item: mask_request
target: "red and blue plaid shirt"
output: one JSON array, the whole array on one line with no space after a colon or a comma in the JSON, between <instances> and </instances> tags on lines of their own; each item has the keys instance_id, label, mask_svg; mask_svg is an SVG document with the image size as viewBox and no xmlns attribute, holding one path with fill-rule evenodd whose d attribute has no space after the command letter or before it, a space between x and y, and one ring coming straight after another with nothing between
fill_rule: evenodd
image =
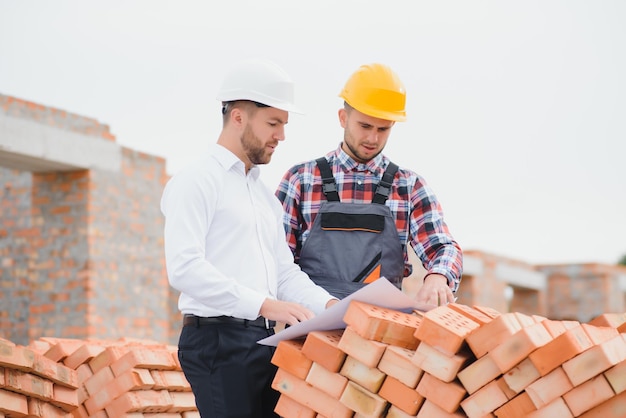
<instances>
[{"instance_id":1,"label":"red and blue plaid shirt","mask_svg":"<svg viewBox=\"0 0 626 418\"><path fill-rule=\"evenodd\" d=\"M399 239L404 248L405 274L410 274L411 270L405 245L408 241L430 275L436 273L446 276L453 291L457 291L462 272L462 250L450 233L444 219L441 207L434 193L419 175L407 169L400 168L395 176L391 193L386 202L395 220ZM288 242L297 262L303 244L307 238L321 204L326 201L322 188L321 173L314 160L292 166L283 177L276 191L276 195L283 205L284 211L284 224ZM358 163L342 150L340 144L339 148L326 155L333 173L341 202L350 203L371 203L377 186L390 160L381 154L366 164Z\"/></svg>"}]
</instances>

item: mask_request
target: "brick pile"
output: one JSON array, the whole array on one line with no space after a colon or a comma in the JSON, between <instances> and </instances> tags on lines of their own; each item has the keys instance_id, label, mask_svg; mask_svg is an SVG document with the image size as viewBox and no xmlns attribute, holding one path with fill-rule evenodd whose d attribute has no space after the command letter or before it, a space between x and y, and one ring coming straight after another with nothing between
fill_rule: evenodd
<instances>
[{"instance_id":1,"label":"brick pile","mask_svg":"<svg viewBox=\"0 0 626 418\"><path fill-rule=\"evenodd\" d=\"M385 417L392 418L487 417L510 418L526 417L537 418L572 417L595 418L626 418L626 314L604 314L587 323L551 320L540 316L517 313L501 313L487 307L450 304L425 312L403 313L352 300L344 316L345 329L309 332L304 338L280 341L271 362L279 368L272 386L281 393L275 412L286 418L346 418Z\"/></svg>"},{"instance_id":2,"label":"brick pile","mask_svg":"<svg viewBox=\"0 0 626 418\"><path fill-rule=\"evenodd\" d=\"M146 340L121 339L112 341L66 339L43 337L24 347L0 338L0 418L26 417L49 418L146 418L150 417L173 418L199 418L193 394L178 361L175 347Z\"/></svg>"}]
</instances>

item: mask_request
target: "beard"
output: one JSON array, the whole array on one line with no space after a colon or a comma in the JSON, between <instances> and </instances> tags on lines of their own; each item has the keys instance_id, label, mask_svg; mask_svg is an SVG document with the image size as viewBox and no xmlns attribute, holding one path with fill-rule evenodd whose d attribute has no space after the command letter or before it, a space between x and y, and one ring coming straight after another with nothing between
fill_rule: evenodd
<instances>
[{"instance_id":1,"label":"beard","mask_svg":"<svg viewBox=\"0 0 626 418\"><path fill-rule=\"evenodd\" d=\"M250 126L247 125L240 139L244 151L251 163L255 165L268 164L271 159L271 155L266 148L264 143L257 137Z\"/></svg>"},{"instance_id":2,"label":"beard","mask_svg":"<svg viewBox=\"0 0 626 418\"><path fill-rule=\"evenodd\" d=\"M359 152L354 140L348 129L344 129L344 138L343 142L350 152L353 159L359 163L366 163L374 158L379 155L383 151L381 149L373 155L369 156L364 155L363 153Z\"/></svg>"}]
</instances>

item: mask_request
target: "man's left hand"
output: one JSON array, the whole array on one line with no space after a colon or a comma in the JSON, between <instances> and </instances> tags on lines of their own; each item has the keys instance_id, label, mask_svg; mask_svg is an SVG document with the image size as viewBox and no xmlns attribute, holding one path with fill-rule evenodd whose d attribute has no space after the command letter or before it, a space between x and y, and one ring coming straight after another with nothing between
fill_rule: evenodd
<instances>
[{"instance_id":1,"label":"man's left hand","mask_svg":"<svg viewBox=\"0 0 626 418\"><path fill-rule=\"evenodd\" d=\"M437 306L449 304L455 301L454 294L448 285L448 281L446 277L440 274L428 274L424 279L421 287L415 296L415 300L420 304Z\"/></svg>"}]
</instances>

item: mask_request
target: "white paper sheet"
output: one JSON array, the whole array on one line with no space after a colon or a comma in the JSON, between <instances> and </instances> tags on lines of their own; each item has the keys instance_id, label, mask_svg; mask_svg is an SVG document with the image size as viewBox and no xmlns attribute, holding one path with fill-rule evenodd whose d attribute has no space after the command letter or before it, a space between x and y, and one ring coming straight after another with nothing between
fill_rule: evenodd
<instances>
[{"instance_id":1,"label":"white paper sheet","mask_svg":"<svg viewBox=\"0 0 626 418\"><path fill-rule=\"evenodd\" d=\"M343 320L349 304L351 300L356 300L360 301L381 307L406 312L411 312L412 310L427 311L435 306L421 306L383 277L351 294L312 319L300 323L289 327L271 336L258 341L259 344L272 346L276 346L279 341L300 338L312 331L320 331L338 329L343 329L347 326Z\"/></svg>"}]
</instances>

